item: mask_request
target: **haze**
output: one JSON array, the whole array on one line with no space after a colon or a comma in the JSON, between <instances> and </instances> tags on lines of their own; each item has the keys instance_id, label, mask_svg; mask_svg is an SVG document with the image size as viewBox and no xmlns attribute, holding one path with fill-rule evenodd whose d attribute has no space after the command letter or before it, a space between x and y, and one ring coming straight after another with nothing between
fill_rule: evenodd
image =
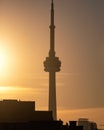
<instances>
[{"instance_id":1,"label":"haze","mask_svg":"<svg viewBox=\"0 0 104 130\"><path fill-rule=\"evenodd\" d=\"M55 14L56 36L56 55L59 56L62 62L61 72L57 74L57 94L58 116L66 121L67 120L76 119L80 117L87 117L100 123L104 122L104 60L104 0L59 0L55 1ZM9 99L14 98L24 100L35 100L37 109L47 109L48 103L48 73L44 72L43 62L45 58L48 54L49 48L49 39L50 9L50 0L43 1L39 0L0 0L0 87L0 99L9 98Z\"/></svg>"}]
</instances>

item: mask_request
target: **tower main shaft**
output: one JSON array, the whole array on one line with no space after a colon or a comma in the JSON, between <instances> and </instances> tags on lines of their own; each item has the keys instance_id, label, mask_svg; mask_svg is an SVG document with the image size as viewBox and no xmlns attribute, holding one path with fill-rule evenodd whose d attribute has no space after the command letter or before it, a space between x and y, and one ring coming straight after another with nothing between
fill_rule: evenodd
<instances>
[{"instance_id":1,"label":"tower main shaft","mask_svg":"<svg viewBox=\"0 0 104 130\"><path fill-rule=\"evenodd\" d=\"M49 111L52 111L53 115L53 119L56 120L57 120L57 114L56 99L56 72L59 72L60 70L61 62L60 62L58 57L55 56L55 45L54 47L55 43L55 32L54 17L54 7L53 0L52 0L51 7L51 17L50 32L50 46L49 55L44 62L44 70L47 72L49 72Z\"/></svg>"}]
</instances>

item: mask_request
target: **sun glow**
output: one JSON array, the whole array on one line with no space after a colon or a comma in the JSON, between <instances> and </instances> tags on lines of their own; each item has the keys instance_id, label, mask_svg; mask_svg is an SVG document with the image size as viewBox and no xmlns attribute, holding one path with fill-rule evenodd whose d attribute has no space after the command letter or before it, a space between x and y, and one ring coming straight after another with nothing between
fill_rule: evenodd
<instances>
[{"instance_id":1,"label":"sun glow","mask_svg":"<svg viewBox=\"0 0 104 130\"><path fill-rule=\"evenodd\" d=\"M5 63L6 65L5 60L5 55L0 49L0 73L5 67Z\"/></svg>"},{"instance_id":2,"label":"sun glow","mask_svg":"<svg viewBox=\"0 0 104 130\"><path fill-rule=\"evenodd\" d=\"M41 91L37 89L29 87L17 86L0 86L0 100L5 99L15 99L30 100L34 100L34 97L38 96L36 97L38 97L40 93L41 95Z\"/></svg>"},{"instance_id":3,"label":"sun glow","mask_svg":"<svg viewBox=\"0 0 104 130\"><path fill-rule=\"evenodd\" d=\"M2 91L2 93L7 91L11 89L10 87L4 87L0 86L0 94Z\"/></svg>"},{"instance_id":4,"label":"sun glow","mask_svg":"<svg viewBox=\"0 0 104 130\"><path fill-rule=\"evenodd\" d=\"M6 76L11 72L9 72L11 64L10 65L11 61L10 63L11 59L11 55L7 47L6 47L2 45L0 45L0 81L2 77L3 79L4 75Z\"/></svg>"},{"instance_id":5,"label":"sun glow","mask_svg":"<svg viewBox=\"0 0 104 130\"><path fill-rule=\"evenodd\" d=\"M6 93L19 92L22 90L24 89L19 87L14 87L4 86L0 86L0 93Z\"/></svg>"}]
</instances>

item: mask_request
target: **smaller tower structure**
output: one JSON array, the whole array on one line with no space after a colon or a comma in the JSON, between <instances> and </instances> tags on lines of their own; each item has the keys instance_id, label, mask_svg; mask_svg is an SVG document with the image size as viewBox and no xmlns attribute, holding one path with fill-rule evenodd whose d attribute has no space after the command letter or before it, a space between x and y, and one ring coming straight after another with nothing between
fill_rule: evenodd
<instances>
[{"instance_id":1,"label":"smaller tower structure","mask_svg":"<svg viewBox=\"0 0 104 130\"><path fill-rule=\"evenodd\" d=\"M56 72L59 72L60 70L61 63L58 57L55 56L55 32L54 17L54 5L53 0L52 0L51 5L51 17L50 32L50 46L49 55L44 62L44 70L47 72L49 72L49 111L52 111L53 113L53 119L56 120L57 120L57 114L56 99Z\"/></svg>"}]
</instances>

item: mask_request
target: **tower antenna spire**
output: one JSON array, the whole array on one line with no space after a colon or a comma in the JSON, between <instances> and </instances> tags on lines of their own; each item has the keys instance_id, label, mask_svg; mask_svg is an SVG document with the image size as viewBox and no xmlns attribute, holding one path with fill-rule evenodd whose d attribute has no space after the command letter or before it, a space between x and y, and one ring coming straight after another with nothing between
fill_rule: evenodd
<instances>
[{"instance_id":1,"label":"tower antenna spire","mask_svg":"<svg viewBox=\"0 0 104 130\"><path fill-rule=\"evenodd\" d=\"M52 111L53 115L53 119L56 120L57 120L57 113L56 98L56 72L59 72L60 71L61 63L61 62L58 57L55 56L55 41L54 43L55 39L55 32L54 17L54 7L53 0L52 0L51 7L51 18L50 22L51 20L50 27L50 46L49 55L44 62L44 70L47 72L49 72L49 109L48 107L49 111Z\"/></svg>"},{"instance_id":2,"label":"tower antenna spire","mask_svg":"<svg viewBox=\"0 0 104 130\"><path fill-rule=\"evenodd\" d=\"M55 47L54 49L55 41L55 31L54 18L54 7L53 0L52 0L51 7L51 14L50 23L51 21L50 26L50 48L49 55L51 56L55 56Z\"/></svg>"}]
</instances>

